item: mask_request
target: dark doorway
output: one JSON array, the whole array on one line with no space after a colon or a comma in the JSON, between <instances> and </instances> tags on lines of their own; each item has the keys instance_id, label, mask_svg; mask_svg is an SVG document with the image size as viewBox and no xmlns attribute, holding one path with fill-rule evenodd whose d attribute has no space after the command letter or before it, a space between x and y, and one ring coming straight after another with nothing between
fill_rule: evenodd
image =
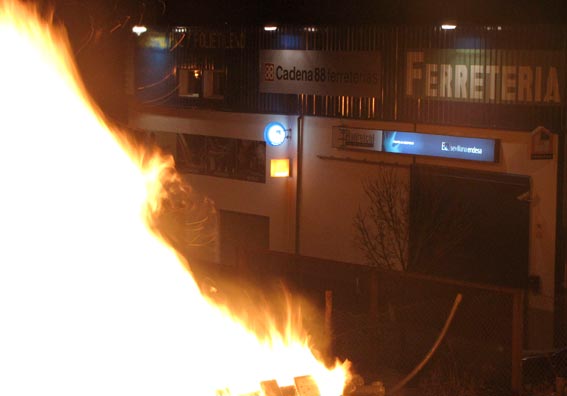
<instances>
[{"instance_id":1,"label":"dark doorway","mask_svg":"<svg viewBox=\"0 0 567 396\"><path fill-rule=\"evenodd\" d=\"M221 263L225 265L236 265L239 252L242 249L269 249L269 217L230 211L220 210L220 255Z\"/></svg>"},{"instance_id":2,"label":"dark doorway","mask_svg":"<svg viewBox=\"0 0 567 396\"><path fill-rule=\"evenodd\" d=\"M461 169L417 165L412 167L410 210L410 270L467 281L522 288L527 286L529 257L530 178L526 176L474 171Z\"/></svg>"}]
</instances>

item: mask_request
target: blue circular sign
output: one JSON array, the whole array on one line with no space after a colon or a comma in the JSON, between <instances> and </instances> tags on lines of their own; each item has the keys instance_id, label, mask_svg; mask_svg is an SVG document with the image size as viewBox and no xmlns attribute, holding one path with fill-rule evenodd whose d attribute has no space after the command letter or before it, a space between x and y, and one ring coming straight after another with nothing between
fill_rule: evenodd
<instances>
[{"instance_id":1,"label":"blue circular sign","mask_svg":"<svg viewBox=\"0 0 567 396\"><path fill-rule=\"evenodd\" d=\"M267 143L272 146L277 146L282 145L286 138L286 132L287 132L282 124L277 122L271 122L265 127L264 134L264 138Z\"/></svg>"}]
</instances>

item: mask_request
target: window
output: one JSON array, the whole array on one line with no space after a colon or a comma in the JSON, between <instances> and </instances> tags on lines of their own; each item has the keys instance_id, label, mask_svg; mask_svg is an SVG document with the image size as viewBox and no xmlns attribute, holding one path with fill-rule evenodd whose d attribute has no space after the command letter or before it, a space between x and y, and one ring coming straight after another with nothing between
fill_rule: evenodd
<instances>
[{"instance_id":1,"label":"window","mask_svg":"<svg viewBox=\"0 0 567 396\"><path fill-rule=\"evenodd\" d=\"M179 96L186 97L197 98L201 97L202 89L201 85L202 75L201 71L197 69L179 69Z\"/></svg>"},{"instance_id":2,"label":"window","mask_svg":"<svg viewBox=\"0 0 567 396\"><path fill-rule=\"evenodd\" d=\"M203 97L213 99L224 99L225 83L225 72L223 71L205 70L203 78Z\"/></svg>"},{"instance_id":3,"label":"window","mask_svg":"<svg viewBox=\"0 0 567 396\"><path fill-rule=\"evenodd\" d=\"M223 71L192 69L179 69L179 96L192 98L223 99L225 90L226 80L226 73Z\"/></svg>"}]
</instances>

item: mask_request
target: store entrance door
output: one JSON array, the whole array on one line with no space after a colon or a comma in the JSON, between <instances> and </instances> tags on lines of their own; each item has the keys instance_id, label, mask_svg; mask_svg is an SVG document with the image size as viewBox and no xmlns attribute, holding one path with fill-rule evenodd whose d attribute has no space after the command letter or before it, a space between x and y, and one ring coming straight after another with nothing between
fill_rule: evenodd
<instances>
[{"instance_id":1,"label":"store entrance door","mask_svg":"<svg viewBox=\"0 0 567 396\"><path fill-rule=\"evenodd\" d=\"M410 270L467 281L487 283L497 285L523 288L527 286L529 258L530 179L526 176L474 171L461 169L417 165L412 168L410 208Z\"/></svg>"},{"instance_id":2,"label":"store entrance door","mask_svg":"<svg viewBox=\"0 0 567 396\"><path fill-rule=\"evenodd\" d=\"M269 217L230 211L220 210L220 257L222 265L237 265L238 258L242 251L257 249L269 249Z\"/></svg>"}]
</instances>

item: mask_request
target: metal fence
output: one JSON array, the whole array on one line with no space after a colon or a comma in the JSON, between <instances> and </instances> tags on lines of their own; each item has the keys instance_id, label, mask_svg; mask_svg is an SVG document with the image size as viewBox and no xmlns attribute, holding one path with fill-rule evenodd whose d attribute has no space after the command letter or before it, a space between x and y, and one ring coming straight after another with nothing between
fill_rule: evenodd
<instances>
[{"instance_id":1,"label":"metal fence","mask_svg":"<svg viewBox=\"0 0 567 396\"><path fill-rule=\"evenodd\" d=\"M419 389L421 394L508 394L521 388L522 306L523 295L521 291L510 289L500 289L478 284L468 284L414 274L376 271L370 281L376 292L370 294L369 298L377 299L375 312L359 317L361 324L355 328L343 327L353 316L347 311L336 311L336 332L337 351L345 354L360 350L361 356L354 359L362 361L365 369L380 375L381 370L391 370L406 375L417 367L423 367L408 383L407 387ZM369 356L367 346L356 346L362 338L357 332L365 334L374 349ZM443 333L444 325L451 319L447 332ZM458 296L462 297L460 304L456 305ZM452 306L457 308L451 318ZM398 383L392 383L389 388L396 387ZM439 340L438 348L434 347Z\"/></svg>"},{"instance_id":2,"label":"metal fence","mask_svg":"<svg viewBox=\"0 0 567 396\"><path fill-rule=\"evenodd\" d=\"M331 338L330 354L352 361L354 371L363 378L365 383L380 381L386 385L386 393L393 394L402 389L407 393L410 389L424 395L498 395L521 394L523 383L521 370L523 340L524 294L522 290L461 282L410 273L380 271L370 267L266 251L240 251L236 266L196 265L196 278L211 277L239 277L261 288L275 279L284 282L291 292L305 296L326 312ZM456 303L457 296L461 296L460 304Z\"/></svg>"},{"instance_id":3,"label":"metal fence","mask_svg":"<svg viewBox=\"0 0 567 396\"><path fill-rule=\"evenodd\" d=\"M564 310L565 305L565 301L558 303L557 299L565 299L564 295L559 294L555 296L547 296L548 302L552 303L554 298L556 305L556 311L554 316L553 347L548 349L538 350L532 349L524 351L524 355L522 361L523 383L524 394L530 396L550 395L559 396L567 396L567 330L564 325L567 318L567 314Z\"/></svg>"}]
</instances>

